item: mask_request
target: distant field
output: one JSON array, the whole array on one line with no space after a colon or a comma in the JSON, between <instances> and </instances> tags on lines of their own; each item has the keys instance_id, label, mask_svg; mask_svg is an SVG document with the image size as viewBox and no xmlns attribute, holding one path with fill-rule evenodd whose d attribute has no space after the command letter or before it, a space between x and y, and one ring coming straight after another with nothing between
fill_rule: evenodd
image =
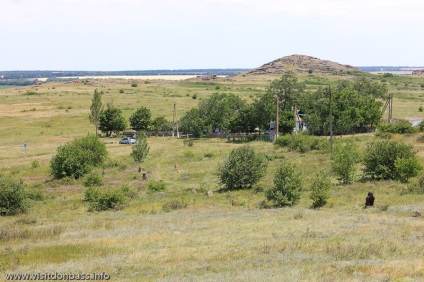
<instances>
[{"instance_id":1,"label":"distant field","mask_svg":"<svg viewBox=\"0 0 424 282\"><path fill-rule=\"evenodd\" d=\"M22 86L8 85L0 85L0 90L11 88L21 87Z\"/></svg>"},{"instance_id":2,"label":"distant field","mask_svg":"<svg viewBox=\"0 0 424 282\"><path fill-rule=\"evenodd\" d=\"M153 76L146 75L143 75L139 76L80 76L60 77L62 79L78 78L79 79L123 79L144 80L172 80L170 81L179 80L183 80L195 77L197 77L197 75L151 75ZM37 80L43 81L47 81L48 78L40 78Z\"/></svg>"}]
</instances>

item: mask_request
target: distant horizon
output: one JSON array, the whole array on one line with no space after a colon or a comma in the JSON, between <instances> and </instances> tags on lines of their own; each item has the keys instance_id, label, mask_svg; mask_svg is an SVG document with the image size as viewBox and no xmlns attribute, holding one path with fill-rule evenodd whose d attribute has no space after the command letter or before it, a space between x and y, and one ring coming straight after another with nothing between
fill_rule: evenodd
<instances>
[{"instance_id":1,"label":"distant horizon","mask_svg":"<svg viewBox=\"0 0 424 282\"><path fill-rule=\"evenodd\" d=\"M170 68L152 69L136 69L114 70L98 70L68 69L26 69L4 70L0 70L0 72L102 72L147 72L151 71L155 72L162 71L196 71L219 70L251 70L257 68L246 68L234 67L232 68L180 68L174 69ZM423 66L415 65L417 66L399 65L363 65L359 66L352 66L358 68L411 68L409 69L416 68L424 68L424 64Z\"/></svg>"}]
</instances>

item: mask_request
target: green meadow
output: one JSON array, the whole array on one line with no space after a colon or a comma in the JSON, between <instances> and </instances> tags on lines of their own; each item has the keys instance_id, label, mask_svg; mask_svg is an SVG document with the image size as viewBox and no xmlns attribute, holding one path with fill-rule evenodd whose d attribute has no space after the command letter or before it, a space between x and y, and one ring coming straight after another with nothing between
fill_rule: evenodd
<instances>
[{"instance_id":1,"label":"green meadow","mask_svg":"<svg viewBox=\"0 0 424 282\"><path fill-rule=\"evenodd\" d=\"M126 119L142 105L152 110L152 117L163 116L172 121L175 102L177 118L214 93L232 93L250 102L264 93L270 82L280 76L247 76L241 75L206 81L195 79L177 81L138 80L138 87L131 87L132 80L118 79L92 79L61 83L55 82L16 88L0 88L0 173L24 182L27 190L39 196L25 214L0 217L0 281L6 280L6 273L108 273L113 281L417 281L424 280L424 195L402 193L416 178L407 183L392 181L361 181L362 165L358 164L356 181L349 185L341 185L333 174L331 196L327 205L319 209L311 209L310 189L317 172L331 166L330 153L320 151L298 152L276 147L271 143L255 141L247 143L230 139L195 139L192 146L186 146L183 138L157 136L147 138L151 150L142 166L149 179L144 181L131 155L131 146L117 144L121 137L101 138L110 154L105 165L93 170L104 178L100 189L127 187L132 193L121 210L90 211L88 203L84 201L84 179L53 179L48 165L58 146L96 131L87 117L95 88L104 92L102 103L111 102L122 110ZM250 189L222 192L216 173L218 167L233 149L248 144L270 159L266 176ZM393 117L424 117L419 108L424 102L424 81L423 77L369 75L373 79L385 83L394 97ZM272 186L275 172L283 157L290 160L301 174L303 181L300 203L292 207L280 208L263 208L264 192ZM297 76L311 91L341 79L353 80L355 77L304 73ZM424 166L424 143L419 142L422 133L400 135L394 134L392 139L413 145ZM368 143L378 138L374 133L334 137L335 143L353 139L364 151ZM374 208L363 209L368 191L373 191L376 199ZM163 182L164 191L152 192L148 188L151 181ZM182 207L172 206L177 201ZM419 210L423 216L414 216Z\"/></svg>"}]
</instances>

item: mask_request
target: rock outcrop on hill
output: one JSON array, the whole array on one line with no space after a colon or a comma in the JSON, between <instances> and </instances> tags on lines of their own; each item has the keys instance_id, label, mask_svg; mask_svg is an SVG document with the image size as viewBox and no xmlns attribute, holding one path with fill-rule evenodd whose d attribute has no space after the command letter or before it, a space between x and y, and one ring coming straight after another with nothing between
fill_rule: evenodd
<instances>
[{"instance_id":1,"label":"rock outcrop on hill","mask_svg":"<svg viewBox=\"0 0 424 282\"><path fill-rule=\"evenodd\" d=\"M310 72L327 73L331 73L335 74L341 72L362 72L362 71L352 66L348 65L344 65L334 62L326 60L322 60L314 57L303 55L291 55L275 60L255 69L249 71L243 74L250 75L277 74L282 74L288 71L299 72Z\"/></svg>"}]
</instances>

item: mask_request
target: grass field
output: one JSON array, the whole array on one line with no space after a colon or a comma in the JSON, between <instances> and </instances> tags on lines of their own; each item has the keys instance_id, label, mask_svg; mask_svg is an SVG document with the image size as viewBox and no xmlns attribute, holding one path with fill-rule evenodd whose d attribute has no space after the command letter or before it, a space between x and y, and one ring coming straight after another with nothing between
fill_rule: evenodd
<instances>
[{"instance_id":1,"label":"grass field","mask_svg":"<svg viewBox=\"0 0 424 282\"><path fill-rule=\"evenodd\" d=\"M392 281L424 281L424 218L411 216L418 210L424 211L424 195L401 194L408 184L393 181L357 182L350 185L339 185L334 176L331 199L325 207L317 210L310 208L309 190L315 175L321 169L330 166L330 154L313 151L304 154L275 147L267 142L249 142L255 149L271 157L267 175L251 189L220 193L215 171L231 150L244 144L221 139L196 139L192 147L185 147L182 139L149 137L150 153L142 166L150 181L143 181L136 165L130 156L131 146L117 144L119 138L103 138L110 156L105 167L95 169L104 179L103 188L128 186L134 193L121 211L89 212L84 196L83 180L52 180L49 170L49 162L58 146L95 130L87 119L94 88L104 91L103 102L113 101L128 116L142 105L152 109L153 116L164 115L172 121L173 104L176 103L178 116L215 92L233 93L249 101L262 94L272 77L239 76L211 81L179 81L139 80L138 87L131 87L131 81L114 79L51 83L33 86L0 90L0 172L22 180L29 190L41 193L43 200L35 202L26 214L0 218L0 280L4 281L6 273L92 273L107 272L113 281ZM275 170L283 157L291 160L302 174L303 185L300 203L292 208L260 209L265 190L271 187ZM395 97L394 116L424 116L417 108L424 100L423 79L416 77L402 77L386 78L375 76L378 80L386 80ZM345 77L324 76L303 74L298 79L307 81L309 90ZM413 144L424 165L424 144L415 141L420 134L394 135L393 139ZM372 134L336 137L336 143L351 137L363 148L376 137ZM166 191L153 193L147 190L148 182L153 180L165 183ZM374 208L363 209L365 198L369 190L375 191L376 203ZM171 201L178 201L187 205L182 209L166 211L162 207ZM206 191L212 191L213 195L208 197ZM238 204L231 206L232 198Z\"/></svg>"}]
</instances>

